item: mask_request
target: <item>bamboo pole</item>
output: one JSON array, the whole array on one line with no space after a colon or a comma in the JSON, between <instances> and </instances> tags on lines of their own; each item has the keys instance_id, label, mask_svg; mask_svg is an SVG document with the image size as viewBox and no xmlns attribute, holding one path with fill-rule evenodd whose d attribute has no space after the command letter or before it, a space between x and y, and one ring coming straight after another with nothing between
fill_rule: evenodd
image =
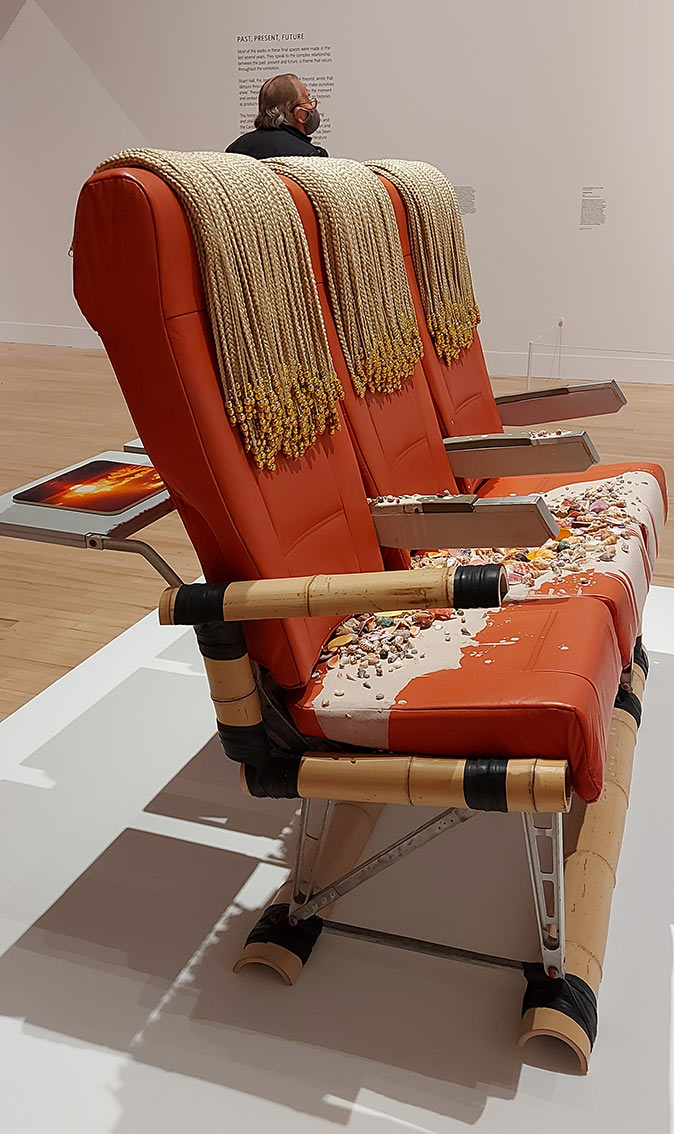
<instances>
[{"instance_id":1,"label":"bamboo pole","mask_svg":"<svg viewBox=\"0 0 674 1134\"><path fill-rule=\"evenodd\" d=\"M471 805L466 798L464 783L468 759L389 754L355 753L334 755L308 752L302 757L298 777L298 793L303 798L336 799L377 803L392 803L416 806L439 806L464 808ZM513 759L504 762L506 810L520 812L567 812L570 806L571 794L568 762L561 760Z\"/></svg>"},{"instance_id":2,"label":"bamboo pole","mask_svg":"<svg viewBox=\"0 0 674 1134\"><path fill-rule=\"evenodd\" d=\"M464 606L498 606L507 589L505 569L498 565L485 565L491 569L486 572L483 567L459 567L431 568L420 571L389 571L233 582L221 588L206 584L193 584L164 590L159 603L159 623L166 625L215 620L238 621L278 618L323 616L398 609L451 608L457 596ZM190 611L181 614L177 607L185 601Z\"/></svg>"},{"instance_id":3,"label":"bamboo pole","mask_svg":"<svg viewBox=\"0 0 674 1134\"><path fill-rule=\"evenodd\" d=\"M607 746L604 787L599 801L585 806L576 817L573 812L569 819L577 824L577 836L567 855L565 863L566 947L566 972L582 979L597 997L602 976L611 905L628 804L637 727L636 719L629 713L616 707L613 713ZM579 1023L564 1012L556 1009L553 1001L549 1006L529 1008L524 1015L518 1045L522 1045L537 1035L550 1035L564 1042L576 1052L582 1072L587 1072L591 1048L591 1040Z\"/></svg>"},{"instance_id":4,"label":"bamboo pole","mask_svg":"<svg viewBox=\"0 0 674 1134\"><path fill-rule=\"evenodd\" d=\"M241 657L223 660L219 659L203 658L212 700L215 708L217 720L222 724L234 727L243 727L260 723L262 719L259 697L248 654Z\"/></svg>"},{"instance_id":5,"label":"bamboo pole","mask_svg":"<svg viewBox=\"0 0 674 1134\"><path fill-rule=\"evenodd\" d=\"M320 847L314 849L318 852L314 876L314 890L320 890L355 867L359 860L382 810L382 805L341 801L336 803L330 825ZM287 985L295 984L304 966L303 959L290 949L271 941L258 941L244 946L233 967L235 973L252 964L262 965L275 971ZM289 903L294 883L289 879L281 888L273 899L271 906ZM321 918L329 917L334 904L322 910Z\"/></svg>"},{"instance_id":6,"label":"bamboo pole","mask_svg":"<svg viewBox=\"0 0 674 1134\"><path fill-rule=\"evenodd\" d=\"M634 652L632 671L632 688L638 699L641 705L643 699L643 695L648 672L648 658L646 652L643 647L642 634L642 628L640 624Z\"/></svg>"}]
</instances>

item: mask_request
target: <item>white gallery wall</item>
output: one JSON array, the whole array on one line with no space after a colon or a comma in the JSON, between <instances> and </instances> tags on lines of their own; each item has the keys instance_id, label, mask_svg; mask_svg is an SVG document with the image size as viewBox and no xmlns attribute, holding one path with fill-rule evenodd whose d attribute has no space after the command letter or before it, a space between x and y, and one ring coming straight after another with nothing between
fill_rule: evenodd
<instances>
[{"instance_id":1,"label":"white gallery wall","mask_svg":"<svg viewBox=\"0 0 674 1134\"><path fill-rule=\"evenodd\" d=\"M482 336L492 374L525 372L527 343L563 316L566 376L674 382L674 151L671 140L674 111L674 2L667 0L414 0L275 1L177 0L0 0L0 340L83 346L98 344L71 298L69 247L77 190L98 161L123 147L143 145L188 149L222 149L240 132L240 114L247 114L246 91L257 83L259 68L299 50L297 70L321 89L331 131L322 139L334 156L418 158L438 165L475 205L464 217L478 300L483 313ZM547 374L550 361L540 358L539 371Z\"/></svg>"}]
</instances>

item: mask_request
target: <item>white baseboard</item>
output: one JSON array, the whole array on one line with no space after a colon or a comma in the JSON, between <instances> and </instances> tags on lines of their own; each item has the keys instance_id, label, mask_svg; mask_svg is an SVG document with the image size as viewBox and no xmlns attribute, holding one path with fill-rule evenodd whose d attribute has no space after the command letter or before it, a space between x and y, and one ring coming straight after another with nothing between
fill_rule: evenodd
<instances>
[{"instance_id":1,"label":"white baseboard","mask_svg":"<svg viewBox=\"0 0 674 1134\"><path fill-rule=\"evenodd\" d=\"M613 379L626 382L674 385L674 357L647 353L638 354L600 353L585 354L571 347L562 349L561 381L603 381ZM88 325L73 326L27 323L0 322L0 342L96 349L103 349L100 338ZM518 377L526 375L527 365L527 351L516 352L485 350L488 371L493 376ZM534 356L534 376L540 378L550 377L551 357L538 347ZM555 358L552 374L553 378L557 378L557 362Z\"/></svg>"},{"instance_id":2,"label":"white baseboard","mask_svg":"<svg viewBox=\"0 0 674 1134\"><path fill-rule=\"evenodd\" d=\"M613 379L627 383L674 384L674 356L640 353L622 354L615 352L585 354L571 347L563 348L561 364L561 381L604 381ZM484 350L489 375L509 377L525 376L527 371L527 352L505 352ZM548 379L551 374L551 353L544 353L539 346L534 355L533 376ZM557 379L557 359L552 368L552 378ZM550 352L552 348L544 348Z\"/></svg>"},{"instance_id":3,"label":"white baseboard","mask_svg":"<svg viewBox=\"0 0 674 1134\"><path fill-rule=\"evenodd\" d=\"M13 323L0 321L0 341L4 342L37 345L49 345L65 347L87 348L102 349L100 337L87 325L80 326L47 325L30 323Z\"/></svg>"}]
</instances>

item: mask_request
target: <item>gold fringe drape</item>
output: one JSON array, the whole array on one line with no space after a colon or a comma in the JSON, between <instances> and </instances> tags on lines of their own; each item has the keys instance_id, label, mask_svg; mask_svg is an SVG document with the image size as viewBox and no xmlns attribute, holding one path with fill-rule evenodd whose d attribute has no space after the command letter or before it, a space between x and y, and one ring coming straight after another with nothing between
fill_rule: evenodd
<instances>
[{"instance_id":1,"label":"gold fringe drape","mask_svg":"<svg viewBox=\"0 0 674 1134\"><path fill-rule=\"evenodd\" d=\"M392 204L378 178L361 163L345 159L288 157L265 159L264 164L293 180L306 191L317 214L333 315L346 361L356 391L362 398L366 391L388 393L399 389L405 379L410 377L423 351L406 274L404 260Z\"/></svg>"},{"instance_id":2,"label":"gold fringe drape","mask_svg":"<svg viewBox=\"0 0 674 1134\"><path fill-rule=\"evenodd\" d=\"M126 165L149 170L161 177L177 195L187 214L195 241L228 416L239 429L245 446L260 468L274 469L278 454L295 459L311 446L322 432L340 429L337 402L344 395L331 359L306 238L290 193L277 176L260 162L247 156L205 152L188 153L151 149L129 149L100 164L96 171Z\"/></svg>"},{"instance_id":3,"label":"gold fringe drape","mask_svg":"<svg viewBox=\"0 0 674 1134\"><path fill-rule=\"evenodd\" d=\"M428 328L439 356L449 364L472 344L475 329L481 318L475 299L460 212L452 185L437 168L423 162L388 159L366 162L368 168L388 179L401 195L407 214L412 256Z\"/></svg>"}]
</instances>

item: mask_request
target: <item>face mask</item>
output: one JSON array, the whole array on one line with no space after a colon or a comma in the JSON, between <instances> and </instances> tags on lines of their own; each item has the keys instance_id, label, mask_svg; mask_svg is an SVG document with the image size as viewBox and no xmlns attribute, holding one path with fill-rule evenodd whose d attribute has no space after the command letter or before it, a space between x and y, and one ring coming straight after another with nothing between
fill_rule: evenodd
<instances>
[{"instance_id":1,"label":"face mask","mask_svg":"<svg viewBox=\"0 0 674 1134\"><path fill-rule=\"evenodd\" d=\"M312 135L317 129L320 123L320 112L316 109L312 109L307 111L306 112L306 117L303 123L303 125L307 135Z\"/></svg>"}]
</instances>

